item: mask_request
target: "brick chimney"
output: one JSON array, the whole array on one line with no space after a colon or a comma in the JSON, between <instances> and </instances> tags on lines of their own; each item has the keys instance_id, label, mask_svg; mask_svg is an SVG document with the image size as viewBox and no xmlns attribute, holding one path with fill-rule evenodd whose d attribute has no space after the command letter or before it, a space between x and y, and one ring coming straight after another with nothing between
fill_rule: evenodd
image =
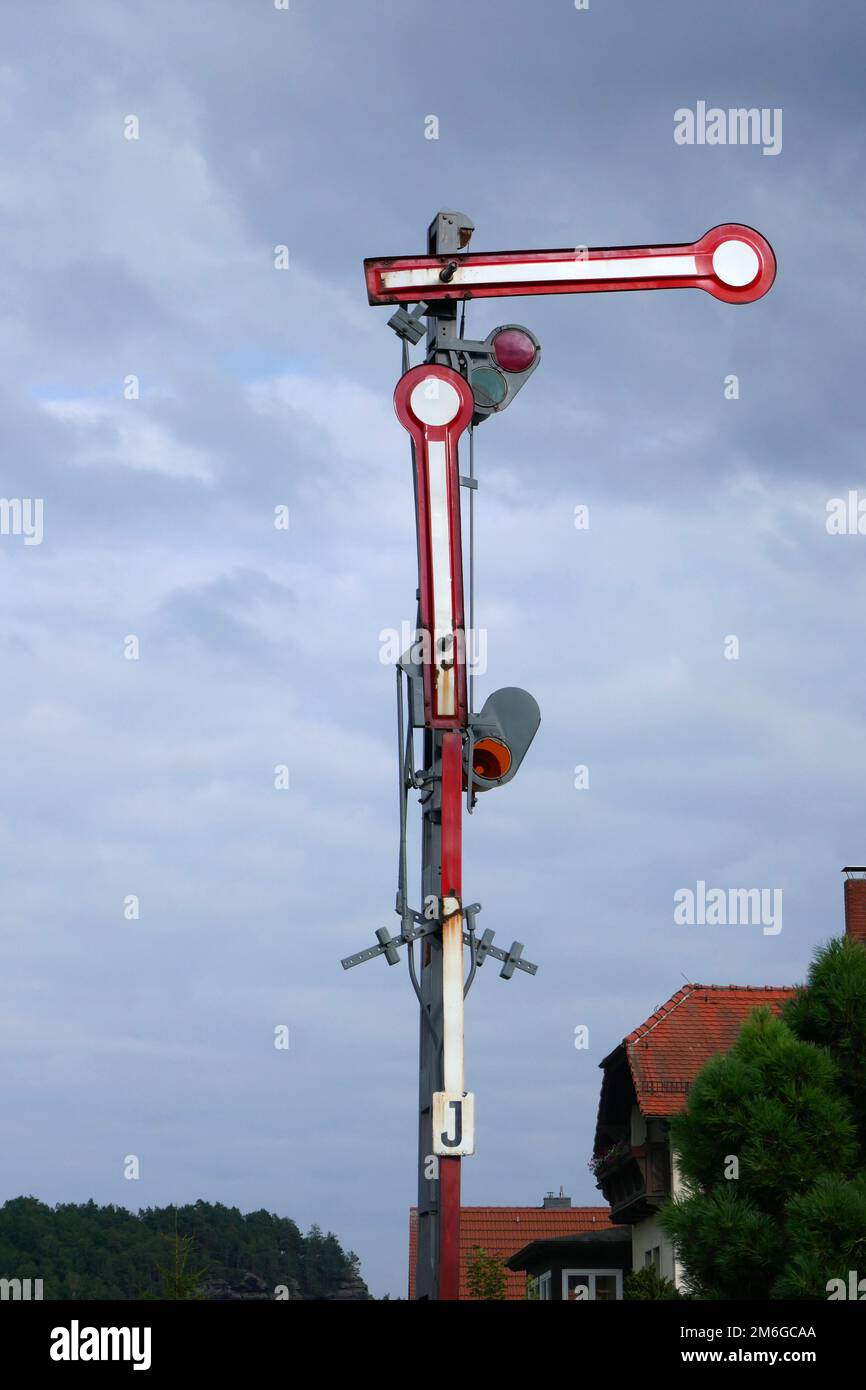
<instances>
[{"instance_id":1,"label":"brick chimney","mask_svg":"<svg viewBox=\"0 0 866 1390\"><path fill-rule=\"evenodd\" d=\"M845 930L849 937L866 945L866 867L846 867L843 871L846 875L844 887L845 917Z\"/></svg>"}]
</instances>

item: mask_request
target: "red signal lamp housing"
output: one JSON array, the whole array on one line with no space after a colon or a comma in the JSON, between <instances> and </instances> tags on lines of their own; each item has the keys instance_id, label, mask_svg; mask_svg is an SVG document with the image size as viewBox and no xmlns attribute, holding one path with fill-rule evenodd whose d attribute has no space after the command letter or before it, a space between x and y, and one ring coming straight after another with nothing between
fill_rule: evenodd
<instances>
[{"instance_id":1,"label":"red signal lamp housing","mask_svg":"<svg viewBox=\"0 0 866 1390\"><path fill-rule=\"evenodd\" d=\"M517 324L505 324L493 329L483 342L462 343L461 346L469 361L468 379L475 401L474 423L478 424L490 415L504 410L511 402L540 362L541 351L539 342L529 330Z\"/></svg>"},{"instance_id":2,"label":"red signal lamp housing","mask_svg":"<svg viewBox=\"0 0 866 1390\"><path fill-rule=\"evenodd\" d=\"M537 703L529 693L516 687L505 687L488 696L480 713L471 716L473 737L467 740L464 752L464 789L470 784L473 795L507 784L516 774L539 726L540 712Z\"/></svg>"}]
</instances>

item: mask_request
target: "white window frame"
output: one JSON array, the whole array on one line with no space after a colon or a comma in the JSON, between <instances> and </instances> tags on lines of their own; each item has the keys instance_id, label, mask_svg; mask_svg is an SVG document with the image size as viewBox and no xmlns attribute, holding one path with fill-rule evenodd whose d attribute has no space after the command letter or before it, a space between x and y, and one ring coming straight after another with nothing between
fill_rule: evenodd
<instances>
[{"instance_id":1,"label":"white window frame","mask_svg":"<svg viewBox=\"0 0 866 1390\"><path fill-rule=\"evenodd\" d=\"M616 1282L615 1300L620 1301L623 1297L623 1275L620 1269L584 1269L575 1268L562 1270L562 1301L568 1301L568 1277L577 1275L588 1278L590 1295L588 1301L595 1301L596 1276L615 1276Z\"/></svg>"},{"instance_id":2,"label":"white window frame","mask_svg":"<svg viewBox=\"0 0 866 1390\"><path fill-rule=\"evenodd\" d=\"M552 1270L548 1270L537 1277L538 1295L538 1301L552 1301ZM546 1287L547 1293L547 1298L543 1298L543 1291Z\"/></svg>"}]
</instances>

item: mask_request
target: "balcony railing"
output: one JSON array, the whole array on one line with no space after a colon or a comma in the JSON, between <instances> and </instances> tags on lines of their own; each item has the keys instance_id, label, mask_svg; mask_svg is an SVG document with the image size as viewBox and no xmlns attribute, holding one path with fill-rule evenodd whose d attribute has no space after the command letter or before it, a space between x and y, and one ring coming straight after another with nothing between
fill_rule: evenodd
<instances>
[{"instance_id":1,"label":"balcony railing","mask_svg":"<svg viewBox=\"0 0 866 1390\"><path fill-rule=\"evenodd\" d=\"M597 1174L599 1185L611 1209L611 1215L615 1221L630 1223L641 1219L659 1206L671 1195L671 1166L669 1145L664 1142L653 1142L632 1147L601 1168Z\"/></svg>"}]
</instances>

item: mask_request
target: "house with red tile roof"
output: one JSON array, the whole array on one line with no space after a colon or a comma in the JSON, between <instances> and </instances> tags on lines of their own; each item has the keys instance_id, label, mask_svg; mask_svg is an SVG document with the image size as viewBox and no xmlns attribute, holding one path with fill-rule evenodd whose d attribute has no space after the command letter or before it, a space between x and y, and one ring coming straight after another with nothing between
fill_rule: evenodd
<instances>
[{"instance_id":1,"label":"house with red tile roof","mask_svg":"<svg viewBox=\"0 0 866 1390\"><path fill-rule=\"evenodd\" d=\"M777 1013L794 992L793 987L686 984L631 1033L599 1064L604 1072L594 1144L593 1167L599 1187L610 1206L611 1221L631 1228L633 1270L652 1264L662 1276L680 1284L680 1271L672 1244L662 1232L657 1216L659 1208L679 1189L679 1178L669 1136L669 1120L685 1107L691 1086L704 1065L714 1056L731 1049L747 1016L762 1005Z\"/></svg>"},{"instance_id":2,"label":"house with red tile roof","mask_svg":"<svg viewBox=\"0 0 866 1390\"><path fill-rule=\"evenodd\" d=\"M777 1014L795 991L794 987L686 984L630 1034L600 1063L603 1073L592 1164L599 1187L610 1207L612 1223L631 1228L633 1270L650 1265L679 1286L682 1274L672 1244L665 1238L658 1221L658 1209L681 1189L676 1158L669 1139L670 1120L685 1108L691 1087L704 1065L714 1056L730 1050L748 1016L758 1007L767 1007ZM845 935L866 945L866 867L844 868Z\"/></svg>"},{"instance_id":3,"label":"house with red tile roof","mask_svg":"<svg viewBox=\"0 0 866 1390\"><path fill-rule=\"evenodd\" d=\"M479 1246L487 1253L505 1262L517 1252L534 1243L610 1230L612 1225L607 1207L572 1207L570 1197L547 1195L541 1207L462 1207L460 1231L461 1261L459 1298L471 1301L468 1282L468 1261L475 1247ZM506 1300L523 1301L527 1296L527 1280L524 1271L506 1268ZM409 1298L414 1299L417 1209L413 1207L410 1212Z\"/></svg>"}]
</instances>

